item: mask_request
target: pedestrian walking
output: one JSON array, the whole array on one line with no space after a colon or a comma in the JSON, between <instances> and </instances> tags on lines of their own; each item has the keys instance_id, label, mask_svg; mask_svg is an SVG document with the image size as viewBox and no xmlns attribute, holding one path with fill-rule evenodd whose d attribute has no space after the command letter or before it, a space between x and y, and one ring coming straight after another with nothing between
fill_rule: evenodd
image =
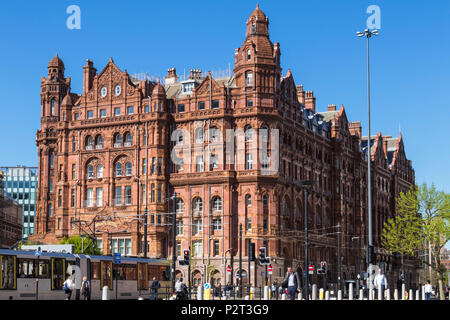
<instances>
[{"instance_id":1,"label":"pedestrian walking","mask_svg":"<svg viewBox=\"0 0 450 320\"><path fill-rule=\"evenodd\" d=\"M225 292L227 297L229 298L231 296L231 292L233 288L230 282L229 281L225 287Z\"/></svg>"},{"instance_id":2,"label":"pedestrian walking","mask_svg":"<svg viewBox=\"0 0 450 320\"><path fill-rule=\"evenodd\" d=\"M65 292L66 298L65 300L70 300L71 298L72 292L75 286L75 284L71 278L69 274L66 274L66 279L64 283L63 284L63 291Z\"/></svg>"},{"instance_id":3,"label":"pedestrian walking","mask_svg":"<svg viewBox=\"0 0 450 320\"><path fill-rule=\"evenodd\" d=\"M428 281L427 279L427 282L424 287L425 296L425 300L430 300L430 298L432 291L433 291L432 286L429 279Z\"/></svg>"},{"instance_id":4,"label":"pedestrian walking","mask_svg":"<svg viewBox=\"0 0 450 320\"><path fill-rule=\"evenodd\" d=\"M271 288L272 293L272 297L278 299L277 281L275 280L272 285Z\"/></svg>"},{"instance_id":5,"label":"pedestrian walking","mask_svg":"<svg viewBox=\"0 0 450 320\"><path fill-rule=\"evenodd\" d=\"M176 283L175 285L176 295L176 299L179 300L187 300L187 290L186 286L183 282L183 278L180 277Z\"/></svg>"},{"instance_id":6,"label":"pedestrian walking","mask_svg":"<svg viewBox=\"0 0 450 320\"><path fill-rule=\"evenodd\" d=\"M297 272L293 272L291 267L288 267L286 275L283 281L283 287L287 287L287 290L290 297L290 300L295 300L295 296L296 292L300 292L300 280L298 275Z\"/></svg>"},{"instance_id":7,"label":"pedestrian walking","mask_svg":"<svg viewBox=\"0 0 450 320\"><path fill-rule=\"evenodd\" d=\"M81 294L82 300L90 300L90 296L91 288L90 281L86 278L88 277L84 276L83 279L81 286Z\"/></svg>"},{"instance_id":8,"label":"pedestrian walking","mask_svg":"<svg viewBox=\"0 0 450 320\"><path fill-rule=\"evenodd\" d=\"M151 286L151 295L150 299L153 300L157 300L158 294L158 290L161 286L160 282L155 278L157 277L153 277L153 280Z\"/></svg>"},{"instance_id":9,"label":"pedestrian walking","mask_svg":"<svg viewBox=\"0 0 450 320\"><path fill-rule=\"evenodd\" d=\"M383 272L381 268L378 269L378 274L375 276L374 281L374 285L376 290L379 290L381 287L381 298L383 301L384 296L384 292L387 287L387 281L386 277Z\"/></svg>"}]
</instances>

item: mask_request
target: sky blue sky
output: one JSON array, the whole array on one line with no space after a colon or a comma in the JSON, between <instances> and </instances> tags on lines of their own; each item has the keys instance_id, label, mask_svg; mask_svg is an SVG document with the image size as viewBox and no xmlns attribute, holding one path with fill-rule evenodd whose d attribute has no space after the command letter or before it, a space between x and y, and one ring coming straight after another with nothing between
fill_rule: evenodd
<instances>
[{"instance_id":1,"label":"sky blue sky","mask_svg":"<svg viewBox=\"0 0 450 320\"><path fill-rule=\"evenodd\" d=\"M413 161L417 182L434 182L438 188L450 192L449 104L450 82L450 38L446 35L450 28L450 1L409 1L405 0L375 1L315 1L309 0L283 1L259 1L260 8L269 16L271 41L281 44L283 76L290 68L297 84L304 84L305 90L313 90L317 98L317 109L324 112L329 104L344 105L350 121L362 120L364 134L367 130L365 55L365 40L356 37L355 32L365 28L368 15L365 9L373 3L381 8L381 34L371 42L372 82L372 132L397 136L400 128L405 141L407 157ZM82 67L88 58L93 60L99 73L111 57L122 70L126 69L131 74L141 71L164 77L168 68L176 67L179 75L193 67L208 70L227 69L230 62L233 69L234 49L243 43L245 35L245 22L256 6L256 1L66 1L53 1L9 1L2 4L0 11L0 31L2 47L0 51L1 136L0 145L0 165L37 165L36 131L40 124L40 78L47 74L47 62L58 53L65 63L67 75L72 78L72 91L80 94L82 86ZM66 8L74 3L81 8L81 30L68 30Z\"/></svg>"}]
</instances>

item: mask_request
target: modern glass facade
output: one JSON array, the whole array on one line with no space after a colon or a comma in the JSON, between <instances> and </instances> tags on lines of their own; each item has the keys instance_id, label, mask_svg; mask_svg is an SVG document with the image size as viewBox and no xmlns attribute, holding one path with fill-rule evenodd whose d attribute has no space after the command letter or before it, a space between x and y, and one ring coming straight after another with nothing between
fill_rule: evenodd
<instances>
[{"instance_id":1,"label":"modern glass facade","mask_svg":"<svg viewBox=\"0 0 450 320\"><path fill-rule=\"evenodd\" d=\"M0 167L0 169L4 174L3 184L5 193L16 201L21 206L23 211L22 218L23 225L22 238L26 239L35 232L35 223L36 201L38 181L38 168L36 167L16 166L18 167Z\"/></svg>"}]
</instances>

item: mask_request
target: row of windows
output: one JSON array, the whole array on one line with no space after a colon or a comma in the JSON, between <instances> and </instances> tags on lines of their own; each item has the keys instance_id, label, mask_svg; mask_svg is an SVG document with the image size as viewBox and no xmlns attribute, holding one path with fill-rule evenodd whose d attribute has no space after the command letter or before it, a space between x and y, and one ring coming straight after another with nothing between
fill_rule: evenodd
<instances>
[{"instance_id":1,"label":"row of windows","mask_svg":"<svg viewBox=\"0 0 450 320\"><path fill-rule=\"evenodd\" d=\"M195 237L195 235L199 235L203 230L202 220L196 219L193 221L192 228L192 233ZM184 233L183 228L183 222L179 219L176 223L176 235L181 237ZM213 223L212 226L214 231L217 231L222 230L222 220L220 219L213 219Z\"/></svg>"},{"instance_id":2,"label":"row of windows","mask_svg":"<svg viewBox=\"0 0 450 320\"><path fill-rule=\"evenodd\" d=\"M134 114L134 107L132 106L128 106L126 109L126 113L127 115L131 115ZM107 110L105 109L100 109L99 116L101 118L106 118L107 116ZM121 112L120 107L115 107L113 110L113 115L116 116L120 116L121 114ZM94 117L94 110L88 110L86 116L87 119L93 119ZM74 120L79 120L79 114L80 113L76 112L74 114Z\"/></svg>"},{"instance_id":3,"label":"row of windows","mask_svg":"<svg viewBox=\"0 0 450 320\"><path fill-rule=\"evenodd\" d=\"M4 188L8 189L9 188L37 188L37 181L4 181Z\"/></svg>"}]
</instances>

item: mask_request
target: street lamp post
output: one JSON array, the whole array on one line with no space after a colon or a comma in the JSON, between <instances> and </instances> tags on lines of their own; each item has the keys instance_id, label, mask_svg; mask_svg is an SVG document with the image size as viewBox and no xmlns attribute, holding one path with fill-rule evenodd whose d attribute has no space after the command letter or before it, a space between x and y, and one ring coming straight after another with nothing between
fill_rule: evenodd
<instances>
[{"instance_id":1,"label":"street lamp post","mask_svg":"<svg viewBox=\"0 0 450 320\"><path fill-rule=\"evenodd\" d=\"M358 37L367 37L367 88L368 110L368 130L367 151L368 177L367 183L368 197L368 244L366 253L366 259L368 267L367 275L371 275L374 267L372 264L375 261L372 261L373 244L372 231L372 213L371 190L371 154L370 139L371 135L370 124L370 80L369 45L369 40L373 35L378 37L378 30L369 31L371 30L365 28L364 32L357 32Z\"/></svg>"},{"instance_id":2,"label":"street lamp post","mask_svg":"<svg viewBox=\"0 0 450 320\"><path fill-rule=\"evenodd\" d=\"M305 280L305 300L309 300L309 295L308 291L309 291L308 285L309 287L308 278L309 269L308 254L308 202L307 204L308 198L308 191L312 189L314 182L313 180L301 180L303 181L299 181L298 186L302 189L304 190L304 194L305 216L305 269L304 269L306 273Z\"/></svg>"},{"instance_id":3,"label":"street lamp post","mask_svg":"<svg viewBox=\"0 0 450 320\"><path fill-rule=\"evenodd\" d=\"M174 202L173 211L173 222L172 226L173 231L172 238L172 266L172 292L175 292L175 278L176 258L176 192L174 192L173 196L170 198L173 198ZM168 203L168 208L170 208L170 203Z\"/></svg>"}]
</instances>

